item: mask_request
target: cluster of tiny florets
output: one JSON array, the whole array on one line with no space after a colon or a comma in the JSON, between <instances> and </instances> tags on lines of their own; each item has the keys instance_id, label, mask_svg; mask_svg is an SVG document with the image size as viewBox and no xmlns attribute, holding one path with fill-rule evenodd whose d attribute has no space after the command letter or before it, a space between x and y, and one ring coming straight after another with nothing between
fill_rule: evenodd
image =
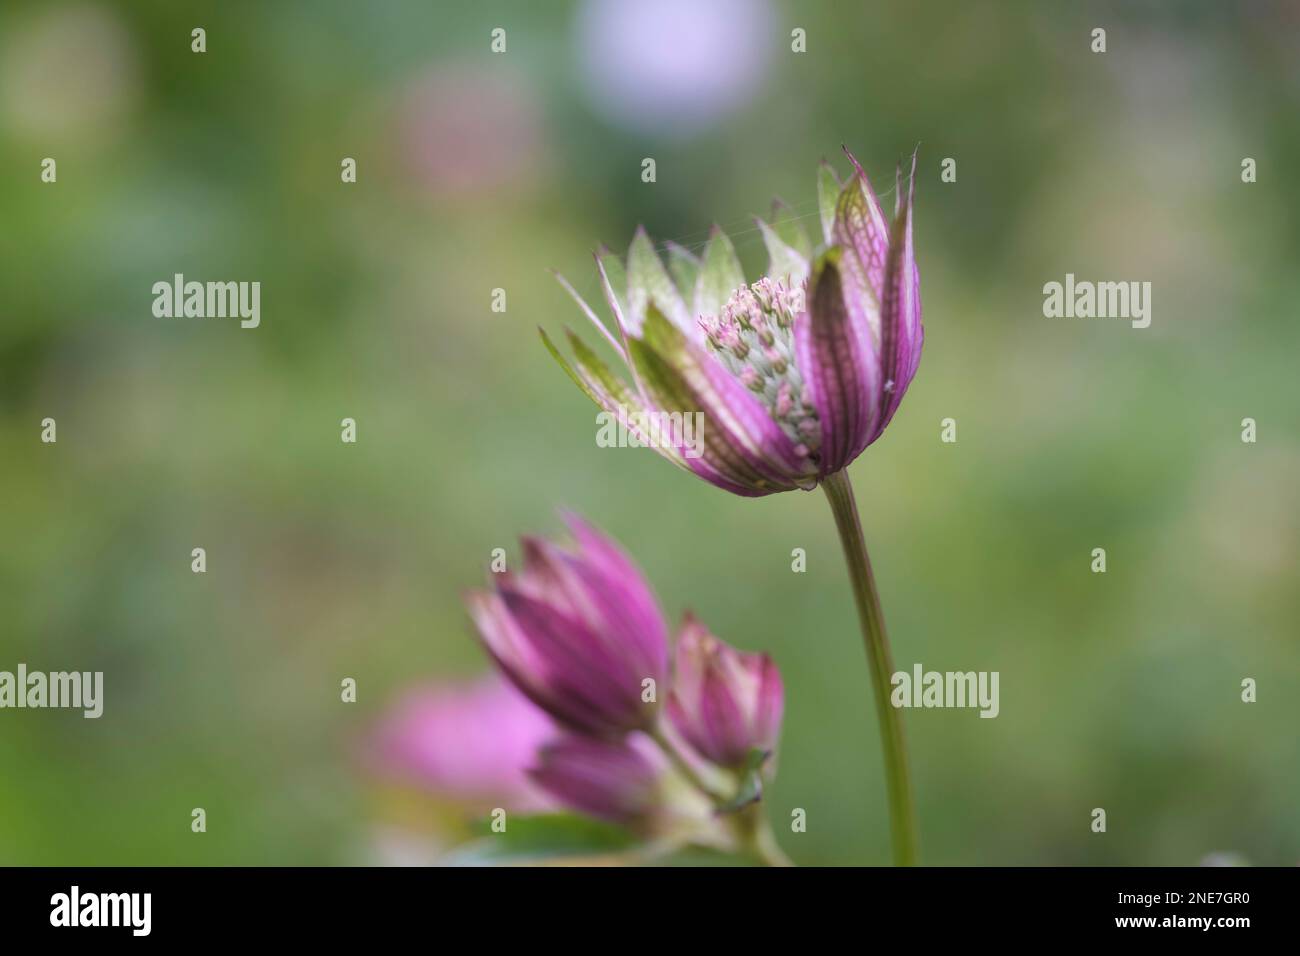
<instances>
[{"instance_id":1,"label":"cluster of tiny florets","mask_svg":"<svg viewBox=\"0 0 1300 956\"><path fill-rule=\"evenodd\" d=\"M796 444L796 450L803 455L815 455L820 441L820 423L795 360L793 330L795 318L804 311L805 294L803 286L789 287L781 281L764 277L750 286L738 289L725 304L718 316L701 316L698 320L712 353L747 387L761 399L774 419Z\"/></svg>"}]
</instances>

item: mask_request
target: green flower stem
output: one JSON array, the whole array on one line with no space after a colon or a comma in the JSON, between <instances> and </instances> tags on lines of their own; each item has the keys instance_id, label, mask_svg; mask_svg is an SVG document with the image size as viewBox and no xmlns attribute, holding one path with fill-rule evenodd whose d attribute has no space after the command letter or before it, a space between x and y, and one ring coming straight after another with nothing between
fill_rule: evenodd
<instances>
[{"instance_id":1,"label":"green flower stem","mask_svg":"<svg viewBox=\"0 0 1300 956\"><path fill-rule=\"evenodd\" d=\"M724 813L736 843L747 853L763 865L771 867L789 867L794 865L781 849L770 827L761 803L755 802L732 813ZM676 741L660 725L650 730L650 735L669 759L675 770L692 786L703 794L717 807L725 806L730 798L716 786L706 782L681 751Z\"/></svg>"},{"instance_id":2,"label":"green flower stem","mask_svg":"<svg viewBox=\"0 0 1300 956\"><path fill-rule=\"evenodd\" d=\"M845 470L823 479L822 486L830 503L845 556L868 658L880 731L887 785L894 864L901 866L915 865L917 861L917 832L912 788L901 714L890 702L891 680L894 669L879 598L850 481Z\"/></svg>"},{"instance_id":3,"label":"green flower stem","mask_svg":"<svg viewBox=\"0 0 1300 956\"><path fill-rule=\"evenodd\" d=\"M776 840L765 813L762 803L754 803L737 813L737 828L740 832L740 841L756 860L769 867L791 867L795 865L781 848Z\"/></svg>"}]
</instances>

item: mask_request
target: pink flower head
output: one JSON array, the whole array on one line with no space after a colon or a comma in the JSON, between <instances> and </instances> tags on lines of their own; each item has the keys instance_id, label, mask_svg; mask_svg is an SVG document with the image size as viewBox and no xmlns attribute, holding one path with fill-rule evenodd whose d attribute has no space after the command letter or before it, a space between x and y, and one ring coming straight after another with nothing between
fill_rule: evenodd
<instances>
[{"instance_id":1,"label":"pink flower head","mask_svg":"<svg viewBox=\"0 0 1300 956\"><path fill-rule=\"evenodd\" d=\"M624 263L603 250L596 257L603 290L620 334L615 338L565 279L559 280L627 365L633 384L625 384L578 336L565 330L575 358L567 360L542 330L545 346L580 388L605 411L704 413L702 455L664 442L646 442L674 463L733 493L750 497L815 486L824 478L842 470L885 431L918 367L923 339L919 282L912 241L912 214L916 156L905 197L900 169L893 221L887 220L863 170L850 153L854 172L844 184L825 163L818 178L823 242L815 249L796 220L757 222L771 258L767 275L748 285L730 239L716 226L702 257L669 242L667 267L643 229L638 229Z\"/></svg>"},{"instance_id":2,"label":"pink flower head","mask_svg":"<svg viewBox=\"0 0 1300 956\"><path fill-rule=\"evenodd\" d=\"M767 654L741 652L716 638L698 621L688 616L677 642L673 688L665 709L679 733L704 757L724 767L739 768L745 765L751 751L757 749L769 754L775 751L782 721L784 699L782 679L775 665Z\"/></svg>"},{"instance_id":3,"label":"pink flower head","mask_svg":"<svg viewBox=\"0 0 1300 956\"><path fill-rule=\"evenodd\" d=\"M495 674L461 685L438 685L417 689L398 702L377 729L377 750L382 770L414 781L434 792L477 805L504 806L517 811L543 810L549 803L526 776L540 746L557 733L553 721L508 683Z\"/></svg>"},{"instance_id":4,"label":"pink flower head","mask_svg":"<svg viewBox=\"0 0 1300 956\"><path fill-rule=\"evenodd\" d=\"M658 687L667 676L667 630L653 593L637 568L617 545L581 519L571 515L567 520L577 545L570 551L540 538L523 538L525 561L522 571L497 574L491 591L471 593L467 603L487 650L504 673L531 700L570 730L594 736L613 737L654 724L656 704L642 701L644 681L651 678Z\"/></svg>"}]
</instances>

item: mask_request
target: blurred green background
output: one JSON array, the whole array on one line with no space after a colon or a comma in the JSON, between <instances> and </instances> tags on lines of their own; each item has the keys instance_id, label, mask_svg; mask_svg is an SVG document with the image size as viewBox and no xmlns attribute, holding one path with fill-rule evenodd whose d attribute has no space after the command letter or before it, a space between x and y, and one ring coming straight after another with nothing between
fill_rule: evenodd
<instances>
[{"instance_id":1,"label":"blurred green background","mask_svg":"<svg viewBox=\"0 0 1300 956\"><path fill-rule=\"evenodd\" d=\"M622 249L640 221L659 239L699 245L713 220L730 228L752 277L765 261L749 219L779 194L800 216L815 213L814 164L848 144L887 193L896 163L920 143L916 232L928 337L919 374L888 433L851 468L900 667L1001 672L1001 716L946 710L907 713L925 861L940 864L1194 864L1215 851L1288 866L1300 859L1300 614L1300 405L1296 399L1300 234L1300 8L1288 3L1087 4L925 2L661 4L662 30L649 29L634 3L6 3L0 28L0 668L104 670L104 718L64 711L0 711L0 864L385 863L426 837L427 798L380 783L367 769L368 732L404 688L485 669L459 599L520 531L558 532L557 505L582 510L635 553L672 616L691 606L727 641L773 652L788 687L780 772L768 804L782 845L801 864L887 863L885 793L865 663L830 517L819 492L742 501L689 478L645 450L596 448L594 410L545 355L535 331L584 321L546 269L557 268L596 301L590 252L600 241ZM1043 318L1042 286L1067 274L1153 283L1153 324ZM152 317L152 284L174 275L262 282L262 323ZM795 836L785 822L792 806L807 809L808 831ZM1108 574L1089 573L1092 548L1108 549ZM1108 833L1089 832L1091 808L1107 808ZM357 419L358 444L340 443L341 418ZM190 573L190 550L207 548L208 573ZM358 183L340 183L341 158L357 159ZM340 703L339 681L358 680L358 703ZM1258 703L1240 702L1241 678L1258 680ZM958 420L957 444L939 442L943 417ZM39 442L44 417L57 419L58 444ZM202 806L209 832L190 833L190 808ZM939 182L942 158L957 159L957 183ZM58 183L40 182L42 158L57 159ZM808 573L791 573L792 548L808 550ZM1258 443L1240 441L1242 418L1258 420ZM507 30L507 53L489 52L492 28ZM1242 157L1258 161L1258 183L1241 182ZM507 313L490 312L491 289L507 289ZM207 53L189 51L195 26L207 29ZM807 53L790 52L793 28L807 30ZM1107 29L1107 53L1089 51L1096 26ZM645 156L657 160L657 183L640 182Z\"/></svg>"}]
</instances>

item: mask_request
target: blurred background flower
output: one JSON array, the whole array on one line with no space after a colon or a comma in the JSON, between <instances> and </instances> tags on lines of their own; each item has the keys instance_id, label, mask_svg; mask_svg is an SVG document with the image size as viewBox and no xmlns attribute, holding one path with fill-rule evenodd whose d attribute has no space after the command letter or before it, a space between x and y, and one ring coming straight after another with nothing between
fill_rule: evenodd
<instances>
[{"instance_id":1,"label":"blurred background flower","mask_svg":"<svg viewBox=\"0 0 1300 956\"><path fill-rule=\"evenodd\" d=\"M510 68L470 62L440 65L413 79L399 106L399 133L402 151L411 174L439 198L472 202L490 194L525 191L539 182L545 160L542 129L545 121L525 76Z\"/></svg>"},{"instance_id":2,"label":"blurred background flower","mask_svg":"<svg viewBox=\"0 0 1300 956\"><path fill-rule=\"evenodd\" d=\"M121 134L139 93L138 66L134 41L127 28L111 7L88 4L45 5L11 13L6 30L0 36L0 107L7 127L29 141L65 145Z\"/></svg>"},{"instance_id":3,"label":"blurred background flower","mask_svg":"<svg viewBox=\"0 0 1300 956\"><path fill-rule=\"evenodd\" d=\"M576 18L576 45L581 59L585 95L598 112L611 123L644 136L686 137L695 135L758 99L777 44L774 10L768 0L715 0L705 4L690 0L583 0Z\"/></svg>"}]
</instances>

